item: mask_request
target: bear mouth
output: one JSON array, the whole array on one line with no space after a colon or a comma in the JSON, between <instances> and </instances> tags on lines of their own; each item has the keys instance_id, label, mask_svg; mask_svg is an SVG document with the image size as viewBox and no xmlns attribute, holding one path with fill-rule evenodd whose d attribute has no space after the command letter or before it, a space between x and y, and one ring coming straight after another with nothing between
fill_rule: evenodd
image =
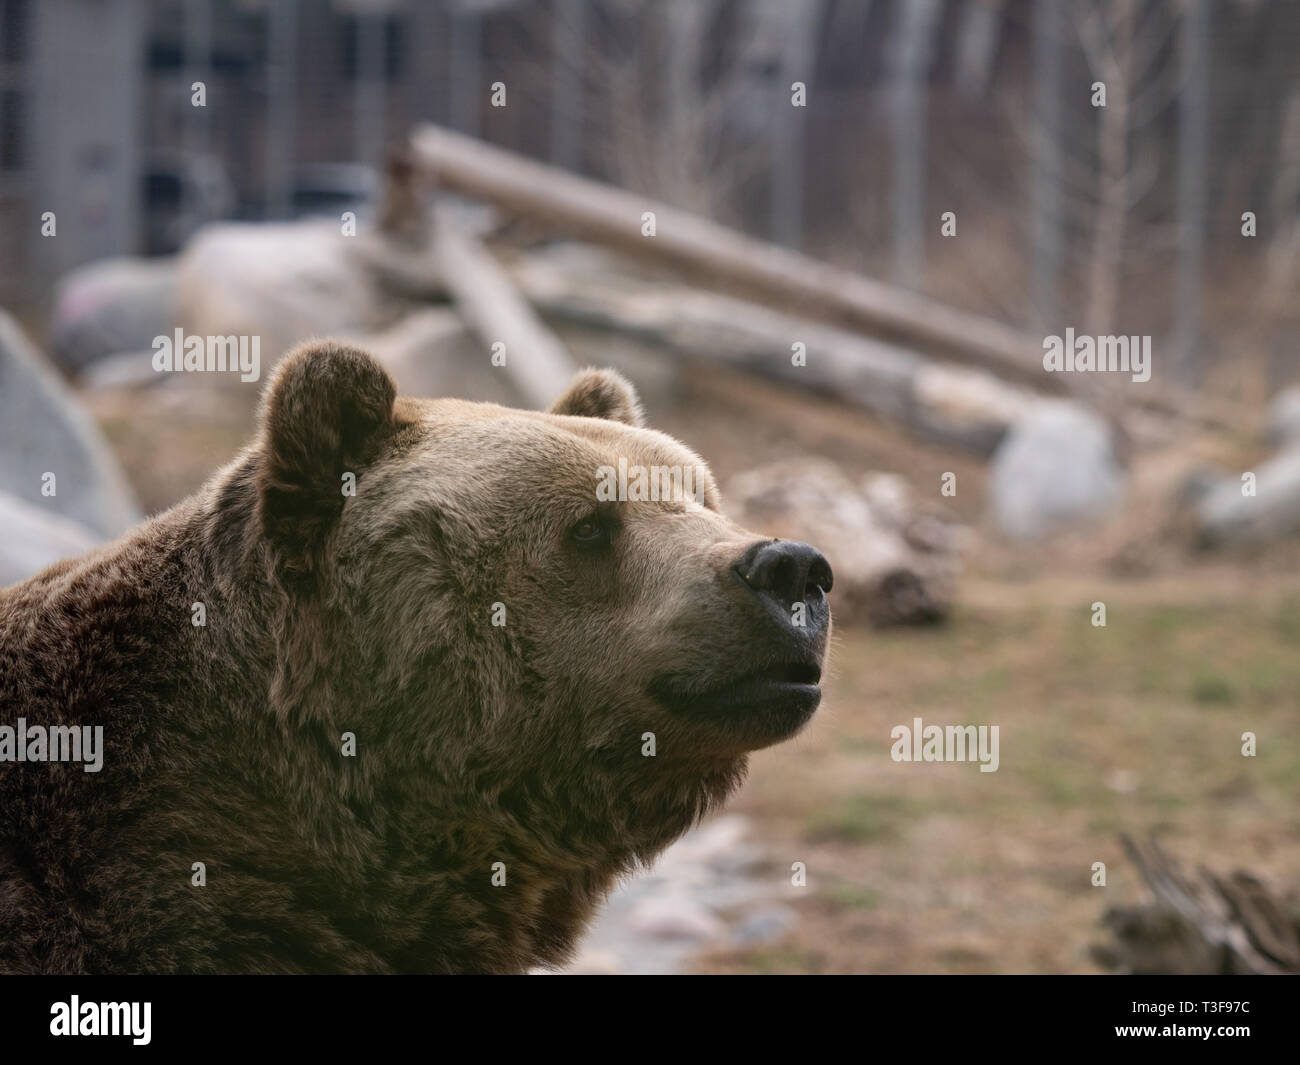
<instances>
[{"instance_id":1,"label":"bear mouth","mask_svg":"<svg viewBox=\"0 0 1300 1065\"><path fill-rule=\"evenodd\" d=\"M760 672L754 676L779 684L807 685L818 686L821 676L821 666L814 662L790 662Z\"/></svg>"},{"instance_id":2,"label":"bear mouth","mask_svg":"<svg viewBox=\"0 0 1300 1065\"><path fill-rule=\"evenodd\" d=\"M791 735L807 723L820 704L821 696L820 682L822 671L820 662L810 659L796 659L737 673L721 681L704 681L679 675L661 675L650 683L650 693L660 704L677 714L748 734L756 740L754 748L776 742Z\"/></svg>"}]
</instances>

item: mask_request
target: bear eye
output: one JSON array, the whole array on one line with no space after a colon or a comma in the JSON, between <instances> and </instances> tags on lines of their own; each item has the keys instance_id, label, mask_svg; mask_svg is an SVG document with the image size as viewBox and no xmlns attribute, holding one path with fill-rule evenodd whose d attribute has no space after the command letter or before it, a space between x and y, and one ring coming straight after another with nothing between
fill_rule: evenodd
<instances>
[{"instance_id":1,"label":"bear eye","mask_svg":"<svg viewBox=\"0 0 1300 1065\"><path fill-rule=\"evenodd\" d=\"M609 523L598 514L592 514L582 519L572 526L569 532L569 537L577 547L584 549L598 549L608 545L611 539L611 528Z\"/></svg>"},{"instance_id":2,"label":"bear eye","mask_svg":"<svg viewBox=\"0 0 1300 1065\"><path fill-rule=\"evenodd\" d=\"M604 531L598 519L593 517L584 519L576 524L571 531L572 538L580 543L591 544L603 539Z\"/></svg>"}]
</instances>

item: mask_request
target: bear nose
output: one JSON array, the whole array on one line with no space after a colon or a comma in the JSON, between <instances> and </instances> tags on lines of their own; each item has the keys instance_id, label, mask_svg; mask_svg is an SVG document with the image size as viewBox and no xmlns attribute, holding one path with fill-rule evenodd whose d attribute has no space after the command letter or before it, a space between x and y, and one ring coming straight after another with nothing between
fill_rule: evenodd
<instances>
[{"instance_id":1,"label":"bear nose","mask_svg":"<svg viewBox=\"0 0 1300 1065\"><path fill-rule=\"evenodd\" d=\"M754 591L774 596L787 606L806 599L810 585L825 593L832 588L833 576L830 564L819 550L803 542L775 540L756 544L749 548L736 567L738 574Z\"/></svg>"}]
</instances>

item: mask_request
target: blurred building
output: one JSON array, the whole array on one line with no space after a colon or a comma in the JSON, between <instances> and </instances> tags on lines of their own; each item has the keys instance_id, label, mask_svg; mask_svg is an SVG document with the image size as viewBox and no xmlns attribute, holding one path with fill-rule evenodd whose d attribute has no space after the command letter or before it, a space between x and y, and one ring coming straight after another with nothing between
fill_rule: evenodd
<instances>
[{"instance_id":1,"label":"blurred building","mask_svg":"<svg viewBox=\"0 0 1300 1065\"><path fill-rule=\"evenodd\" d=\"M1209 315L1236 349L1243 331L1293 315L1300 256L1300 3L1289 0L619 0L0 0L0 301L48 297L50 283L68 267L106 255L170 253L212 218L272 219L348 209L372 195L385 151L419 121L435 121L995 318L1035 328L1065 324L1172 337L1189 375L1215 350L1197 351ZM1266 327L1258 343L1292 362L1291 320ZM58 238L40 237L42 212L56 212ZM940 228L941 216L960 220L960 240ZM1096 103L1094 84L1106 82L1109 103Z\"/></svg>"},{"instance_id":2,"label":"blurred building","mask_svg":"<svg viewBox=\"0 0 1300 1065\"><path fill-rule=\"evenodd\" d=\"M144 7L138 0L99 3L81 0L0 0L0 234L0 285L11 290L37 284L87 260L133 250L140 232L141 101L143 86Z\"/></svg>"},{"instance_id":3,"label":"blurred building","mask_svg":"<svg viewBox=\"0 0 1300 1065\"><path fill-rule=\"evenodd\" d=\"M106 256L174 252L197 226L218 217L273 218L346 208L372 195L384 151L418 119L452 120L456 102L446 83L453 28L466 40L477 40L481 15L510 6L498 0L274 0L0 0L0 269L0 301L13 302L45 293L53 280L74 266ZM53 211L54 236L42 236L42 217Z\"/></svg>"}]
</instances>

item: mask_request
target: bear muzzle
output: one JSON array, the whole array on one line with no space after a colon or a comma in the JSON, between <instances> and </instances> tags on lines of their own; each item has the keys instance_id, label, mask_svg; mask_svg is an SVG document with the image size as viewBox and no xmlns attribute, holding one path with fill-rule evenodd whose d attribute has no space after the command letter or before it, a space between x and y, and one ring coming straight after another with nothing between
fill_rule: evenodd
<instances>
[{"instance_id":1,"label":"bear muzzle","mask_svg":"<svg viewBox=\"0 0 1300 1065\"><path fill-rule=\"evenodd\" d=\"M741 608L741 630L724 653L717 653L707 669L662 674L651 681L650 692L660 703L682 716L718 727L743 739L746 749L757 749L790 737L805 725L821 703L820 683L830 628L828 596L834 577L829 563L817 548L797 541L765 540L749 546L731 569L731 577L746 589L736 595Z\"/></svg>"}]
</instances>

